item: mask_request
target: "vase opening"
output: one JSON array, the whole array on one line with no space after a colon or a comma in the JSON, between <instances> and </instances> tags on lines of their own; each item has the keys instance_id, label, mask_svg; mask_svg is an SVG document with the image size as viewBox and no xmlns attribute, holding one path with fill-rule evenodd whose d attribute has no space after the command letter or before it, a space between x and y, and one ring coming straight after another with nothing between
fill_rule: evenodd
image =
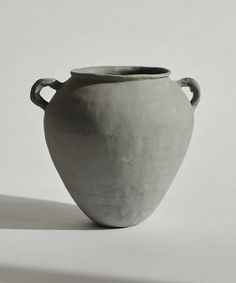
<instances>
[{"instance_id":1,"label":"vase opening","mask_svg":"<svg viewBox=\"0 0 236 283\"><path fill-rule=\"evenodd\" d=\"M87 75L100 76L125 77L141 78L140 77L146 78L150 78L167 77L170 75L170 71L168 69L160 67L155 67L133 66L99 66L97 67L88 67L76 69L72 70L71 73L74 74Z\"/></svg>"}]
</instances>

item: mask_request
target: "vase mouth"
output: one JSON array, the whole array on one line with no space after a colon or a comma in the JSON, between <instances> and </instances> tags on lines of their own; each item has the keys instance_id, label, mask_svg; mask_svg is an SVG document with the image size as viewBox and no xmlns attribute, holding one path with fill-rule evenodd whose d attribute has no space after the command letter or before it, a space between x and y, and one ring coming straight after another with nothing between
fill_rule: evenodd
<instances>
[{"instance_id":1,"label":"vase mouth","mask_svg":"<svg viewBox=\"0 0 236 283\"><path fill-rule=\"evenodd\" d=\"M71 72L72 75L85 75L89 76L108 77L113 77L131 79L143 79L160 78L167 77L170 75L170 71L168 69L160 67L156 67L136 66L95 66L93 67L86 67L73 69Z\"/></svg>"}]
</instances>

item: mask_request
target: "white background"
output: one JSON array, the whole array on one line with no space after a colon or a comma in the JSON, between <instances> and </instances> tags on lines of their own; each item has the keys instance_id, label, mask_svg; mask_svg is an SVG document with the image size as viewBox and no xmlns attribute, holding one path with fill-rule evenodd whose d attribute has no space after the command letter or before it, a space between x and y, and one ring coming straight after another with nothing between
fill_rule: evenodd
<instances>
[{"instance_id":1,"label":"white background","mask_svg":"<svg viewBox=\"0 0 236 283\"><path fill-rule=\"evenodd\" d=\"M235 183L236 171L236 109L235 77L236 51L236 1L149 1L128 0L72 1L0 0L0 66L1 96L0 131L0 283L65 282L106 283L121 282L222 282L233 283L236 279L236 187ZM141 225L126 229L106 230L93 226L74 204L62 183L51 162L43 136L43 111L31 103L29 97L30 88L37 79L44 77L53 77L61 81L67 80L71 69L91 65L135 65L162 66L170 69L174 80L187 76L195 78L200 84L202 91L202 99L195 113L195 127L189 151L172 186L154 215Z\"/></svg>"}]
</instances>

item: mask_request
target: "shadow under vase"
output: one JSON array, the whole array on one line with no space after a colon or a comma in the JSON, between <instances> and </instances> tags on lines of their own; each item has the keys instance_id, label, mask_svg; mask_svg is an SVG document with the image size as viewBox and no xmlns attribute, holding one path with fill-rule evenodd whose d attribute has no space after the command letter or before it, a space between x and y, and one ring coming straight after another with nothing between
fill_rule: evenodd
<instances>
[{"instance_id":1,"label":"shadow under vase","mask_svg":"<svg viewBox=\"0 0 236 283\"><path fill-rule=\"evenodd\" d=\"M36 199L14 196L4 195L0 195L0 229L27 229L31 230L35 229L44 230L95 230L108 229L92 222L76 205L52 201Z\"/></svg>"}]
</instances>

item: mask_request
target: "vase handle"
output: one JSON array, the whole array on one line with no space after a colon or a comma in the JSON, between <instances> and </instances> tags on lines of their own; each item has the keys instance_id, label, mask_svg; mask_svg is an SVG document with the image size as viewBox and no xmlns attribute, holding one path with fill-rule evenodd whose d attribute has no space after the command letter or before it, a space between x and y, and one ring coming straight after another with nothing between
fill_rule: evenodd
<instances>
[{"instance_id":1,"label":"vase handle","mask_svg":"<svg viewBox=\"0 0 236 283\"><path fill-rule=\"evenodd\" d=\"M178 83L180 87L189 87L191 91L193 93L192 100L191 98L190 102L194 110L197 106L200 100L200 87L196 80L195 80L191 78L186 77L179 80L176 82Z\"/></svg>"},{"instance_id":2,"label":"vase handle","mask_svg":"<svg viewBox=\"0 0 236 283\"><path fill-rule=\"evenodd\" d=\"M32 102L43 109L44 110L46 110L47 105L49 104L40 94L40 92L43 88L48 86L56 90L59 90L63 84L63 83L51 78L43 78L45 79L40 79L35 82L31 89L30 96Z\"/></svg>"}]
</instances>

